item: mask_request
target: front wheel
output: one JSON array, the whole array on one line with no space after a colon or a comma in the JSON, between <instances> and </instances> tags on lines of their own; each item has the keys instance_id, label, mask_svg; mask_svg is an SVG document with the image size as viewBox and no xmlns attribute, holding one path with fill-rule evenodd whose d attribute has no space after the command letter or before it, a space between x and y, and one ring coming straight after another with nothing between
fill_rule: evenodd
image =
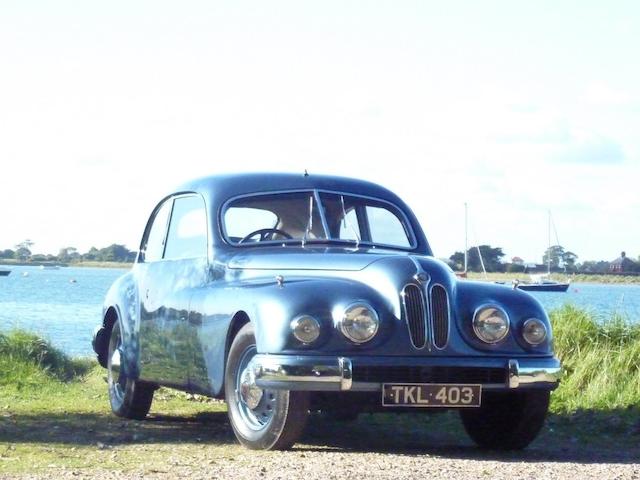
<instances>
[{"instance_id":1,"label":"front wheel","mask_svg":"<svg viewBox=\"0 0 640 480\"><path fill-rule=\"evenodd\" d=\"M266 450L282 450L290 448L301 435L306 424L309 405L309 396L307 392L279 390L263 390L256 385L251 362L257 351L253 325L249 323L242 327L233 341L228 356L225 377L225 394L230 422L238 441L248 448Z\"/></svg>"},{"instance_id":2,"label":"front wheel","mask_svg":"<svg viewBox=\"0 0 640 480\"><path fill-rule=\"evenodd\" d=\"M460 414L465 430L475 443L484 448L499 450L517 450L525 448L533 441L543 426L549 406L550 392L542 390L530 390L515 392L489 392L484 395L481 408L460 409Z\"/></svg>"},{"instance_id":3,"label":"front wheel","mask_svg":"<svg viewBox=\"0 0 640 480\"><path fill-rule=\"evenodd\" d=\"M155 389L152 385L133 379L127 375L124 360L124 351L120 323L119 319L113 325L109 341L107 362L108 378L108 388L111 407L114 414L124 418L141 420L145 418L150 409Z\"/></svg>"}]
</instances>

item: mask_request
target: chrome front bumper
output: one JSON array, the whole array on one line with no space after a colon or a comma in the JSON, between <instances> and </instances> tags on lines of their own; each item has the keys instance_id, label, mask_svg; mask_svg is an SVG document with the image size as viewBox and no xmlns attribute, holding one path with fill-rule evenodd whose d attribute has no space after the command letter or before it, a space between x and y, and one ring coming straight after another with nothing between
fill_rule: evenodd
<instances>
[{"instance_id":1,"label":"chrome front bumper","mask_svg":"<svg viewBox=\"0 0 640 480\"><path fill-rule=\"evenodd\" d=\"M359 382L353 378L353 359L345 357L318 357L258 354L252 360L252 367L257 384L260 388L311 391L379 391L382 387L382 383L374 382ZM483 384L483 389L494 390L503 390L533 388L552 390L558 386L561 374L560 362L554 358L535 358L531 359L482 359L480 367L504 368L506 380L502 383ZM432 359L427 366L464 366L473 368L474 364L473 359L466 359L462 362L450 359ZM402 365L398 359L386 358L391 365ZM385 383L401 382L393 378L388 378Z\"/></svg>"}]
</instances>

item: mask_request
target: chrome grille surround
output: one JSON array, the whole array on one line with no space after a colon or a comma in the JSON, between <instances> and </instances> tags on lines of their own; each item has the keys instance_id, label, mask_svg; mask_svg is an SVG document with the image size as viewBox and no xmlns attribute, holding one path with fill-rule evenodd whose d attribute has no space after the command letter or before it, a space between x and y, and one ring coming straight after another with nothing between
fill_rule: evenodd
<instances>
[{"instance_id":1,"label":"chrome grille surround","mask_svg":"<svg viewBox=\"0 0 640 480\"><path fill-rule=\"evenodd\" d=\"M421 349L425 347L427 343L427 317L426 319L427 309L424 293L422 288L416 284L410 283L403 288L401 295L405 317L412 345L417 349Z\"/></svg>"},{"instance_id":2,"label":"chrome grille surround","mask_svg":"<svg viewBox=\"0 0 640 480\"><path fill-rule=\"evenodd\" d=\"M435 347L440 350L446 348L449 339L450 323L450 311L448 295L446 289L441 284L434 284L430 289L430 307L431 305L430 317L432 340Z\"/></svg>"}]
</instances>

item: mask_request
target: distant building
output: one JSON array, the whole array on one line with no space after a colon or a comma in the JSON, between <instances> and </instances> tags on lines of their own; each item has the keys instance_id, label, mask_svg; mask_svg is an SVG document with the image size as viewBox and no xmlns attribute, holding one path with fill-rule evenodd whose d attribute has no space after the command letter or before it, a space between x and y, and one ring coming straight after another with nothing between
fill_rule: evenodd
<instances>
[{"instance_id":1,"label":"distant building","mask_svg":"<svg viewBox=\"0 0 640 480\"><path fill-rule=\"evenodd\" d=\"M624 250L618 258L611 262L609 269L610 272L615 273L630 272L635 270L635 262L627 257Z\"/></svg>"},{"instance_id":2,"label":"distant building","mask_svg":"<svg viewBox=\"0 0 640 480\"><path fill-rule=\"evenodd\" d=\"M516 265L524 265L524 260L521 258L517 256L514 256L512 259L512 263Z\"/></svg>"}]
</instances>

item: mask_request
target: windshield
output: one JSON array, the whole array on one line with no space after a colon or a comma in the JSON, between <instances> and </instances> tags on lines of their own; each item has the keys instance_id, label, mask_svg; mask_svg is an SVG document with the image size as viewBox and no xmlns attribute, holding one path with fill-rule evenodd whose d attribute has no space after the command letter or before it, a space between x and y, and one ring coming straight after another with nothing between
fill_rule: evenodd
<instances>
[{"instance_id":1,"label":"windshield","mask_svg":"<svg viewBox=\"0 0 640 480\"><path fill-rule=\"evenodd\" d=\"M262 194L234 199L228 203L223 215L224 231L227 241L234 245L243 245L261 243L320 243L337 242L355 245L364 244L385 246L406 249L412 248L413 244L410 230L404 216L397 207L385 201L341 193L308 191L271 194Z\"/></svg>"}]
</instances>

